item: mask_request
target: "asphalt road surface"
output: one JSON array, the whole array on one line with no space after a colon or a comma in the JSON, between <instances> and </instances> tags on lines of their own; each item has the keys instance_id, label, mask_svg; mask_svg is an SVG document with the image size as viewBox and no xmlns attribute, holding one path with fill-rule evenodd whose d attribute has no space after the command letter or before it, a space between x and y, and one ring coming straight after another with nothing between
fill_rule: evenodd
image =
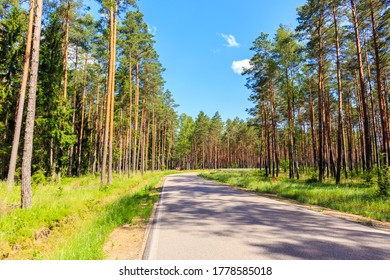
<instances>
[{"instance_id":1,"label":"asphalt road surface","mask_svg":"<svg viewBox=\"0 0 390 280\"><path fill-rule=\"evenodd\" d=\"M347 259L351 260L390 259L390 233L373 229L369 227L291 205L234 189L202 179L193 174L185 174L169 176L164 185L161 197L153 223L144 255L144 259L174 260L251 259L282 260L294 259L319 260L328 260L332 259L341 260Z\"/></svg>"}]
</instances>

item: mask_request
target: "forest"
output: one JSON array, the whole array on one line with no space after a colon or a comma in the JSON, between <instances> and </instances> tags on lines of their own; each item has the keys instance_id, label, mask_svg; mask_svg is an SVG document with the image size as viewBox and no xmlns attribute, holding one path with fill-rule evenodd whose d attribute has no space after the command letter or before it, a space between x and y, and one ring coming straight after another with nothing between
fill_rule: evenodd
<instances>
[{"instance_id":1,"label":"forest","mask_svg":"<svg viewBox=\"0 0 390 280\"><path fill-rule=\"evenodd\" d=\"M43 179L58 182L64 177L77 177L87 174L99 175L102 185L112 184L113 174L128 175L169 169L261 168L266 176L279 177L280 173L287 172L290 179L299 179L303 172L314 174L312 179L321 182L332 177L338 185L342 180L356 176L364 176L365 180L377 185L384 196L388 193L390 152L389 93L390 61L390 2L386 0L308 0L306 4L298 8L298 25L296 29L281 24L275 35L262 33L253 41L250 68L244 71L253 104L248 110L251 116L248 120L234 119L222 120L218 112L211 118L201 111L195 119L185 114L178 115L173 95L165 86L164 70L154 46L155 40L148 27L136 1L101 1L101 18L95 19L82 1L68 0L32 1L2 0L0 6L0 180L6 180L10 189L17 183L22 185L22 207L31 208L31 183Z\"/></svg>"},{"instance_id":2,"label":"forest","mask_svg":"<svg viewBox=\"0 0 390 280\"><path fill-rule=\"evenodd\" d=\"M195 128L191 130L193 121L185 117L181 118L177 149L178 157L203 168L238 167L258 167L264 170L266 176L278 177L280 172L287 171L290 179L299 179L302 173L311 173L314 180L319 182L332 177L338 185L344 179L360 176L369 184L378 185L380 194L387 195L390 182L389 164L390 156L389 122L390 32L390 2L378 0L310 1L298 9L298 27L294 30L282 24L273 36L262 33L255 39L251 48L254 54L250 62L251 67L243 73L247 78L247 86L252 92L250 99L255 106L247 110L252 117L242 126L239 120L229 120L222 126L217 113L210 121L201 114L195 120ZM207 125L200 125L206 132L196 126L201 120ZM191 142L184 142L190 139L196 139Z\"/></svg>"}]
</instances>

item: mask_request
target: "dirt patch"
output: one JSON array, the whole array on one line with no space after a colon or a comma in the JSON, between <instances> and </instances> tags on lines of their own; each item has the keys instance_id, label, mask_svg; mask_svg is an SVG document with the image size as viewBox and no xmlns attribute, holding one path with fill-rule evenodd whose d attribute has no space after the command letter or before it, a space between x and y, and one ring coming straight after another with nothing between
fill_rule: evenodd
<instances>
[{"instance_id":1,"label":"dirt patch","mask_svg":"<svg viewBox=\"0 0 390 280\"><path fill-rule=\"evenodd\" d=\"M129 225L125 225L114 230L110 235L107 241L104 246L104 252L107 260L140 260L142 257L142 250L145 233L146 225L144 222L138 222L140 223Z\"/></svg>"}]
</instances>

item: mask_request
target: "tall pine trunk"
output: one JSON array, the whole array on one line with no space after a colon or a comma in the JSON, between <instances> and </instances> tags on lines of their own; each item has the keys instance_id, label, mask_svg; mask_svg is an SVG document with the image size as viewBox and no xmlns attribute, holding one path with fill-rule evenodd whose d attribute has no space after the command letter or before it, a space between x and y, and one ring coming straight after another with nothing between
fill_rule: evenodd
<instances>
[{"instance_id":1,"label":"tall pine trunk","mask_svg":"<svg viewBox=\"0 0 390 280\"><path fill-rule=\"evenodd\" d=\"M340 51L339 32L338 28L337 11L334 3L332 8L333 14L335 33L336 55L337 76L338 104L338 125L337 148L337 158L335 180L336 178L336 184L339 184L341 179L341 170L342 160L345 159L345 143L343 115L343 102L342 81L341 76L340 55Z\"/></svg>"},{"instance_id":2,"label":"tall pine trunk","mask_svg":"<svg viewBox=\"0 0 390 280\"><path fill-rule=\"evenodd\" d=\"M67 8L65 18L65 28L64 47L64 51L63 49L64 55L64 74L63 95L65 101L67 97L68 77L68 65L69 45L69 36L70 16L70 0L67 0Z\"/></svg>"},{"instance_id":3,"label":"tall pine trunk","mask_svg":"<svg viewBox=\"0 0 390 280\"><path fill-rule=\"evenodd\" d=\"M375 66L376 76L376 82L380 113L381 124L382 134L382 151L385 155L384 160L385 165L390 163L390 143L388 127L389 127L388 120L388 115L386 103L385 98L383 93L383 89L381 77L381 57L379 53L379 49L378 36L377 26L375 18L374 9L372 0L369 1L370 7L370 14L372 30L372 37L374 49Z\"/></svg>"},{"instance_id":4,"label":"tall pine trunk","mask_svg":"<svg viewBox=\"0 0 390 280\"><path fill-rule=\"evenodd\" d=\"M113 32L111 41L110 60L112 61L111 66L111 81L110 96L111 100L110 109L110 122L109 143L109 152L108 175L108 185L111 185L113 180L112 176L113 164L113 145L114 123L114 104L115 82L115 76L116 54L116 46L117 14L117 1L114 7L112 25L113 23L113 29L112 27Z\"/></svg>"},{"instance_id":5,"label":"tall pine trunk","mask_svg":"<svg viewBox=\"0 0 390 280\"><path fill-rule=\"evenodd\" d=\"M88 57L88 53L86 53L83 78L83 88L81 100L81 122L79 135L78 144L78 148L77 169L77 176L81 176L81 167L82 149L83 135L84 131L85 113L85 99L87 84L87 77Z\"/></svg>"},{"instance_id":6,"label":"tall pine trunk","mask_svg":"<svg viewBox=\"0 0 390 280\"><path fill-rule=\"evenodd\" d=\"M112 54L113 56L112 50L114 42L113 39L114 28L113 24L114 20L114 9L112 5L110 8L110 43L109 41L110 57L107 78L107 86L106 105L105 116L104 139L103 148L102 165L101 180L101 184L105 184L106 180L107 162L107 152L109 144L109 138L111 114L111 101L112 103L111 92L112 83L111 81L112 77L111 72L112 74L112 67L113 63Z\"/></svg>"},{"instance_id":7,"label":"tall pine trunk","mask_svg":"<svg viewBox=\"0 0 390 280\"><path fill-rule=\"evenodd\" d=\"M42 9L42 0L37 0L34 21L34 28L32 46L30 78L29 85L28 100L26 120L22 166L22 177L21 200L21 208L32 208L32 198L31 175L33 143L34 126L35 120L36 98L36 94L39 62L40 40L41 29Z\"/></svg>"},{"instance_id":8,"label":"tall pine trunk","mask_svg":"<svg viewBox=\"0 0 390 280\"><path fill-rule=\"evenodd\" d=\"M34 9L35 0L30 0L30 7L28 24L28 28L25 53L23 70L22 81L20 90L19 95L19 99L15 127L14 136L12 146L11 155L8 174L7 179L7 185L9 189L13 188L16 166L19 144L22 124L24 107L25 99L25 94L27 86L29 70L31 49L32 35L33 31Z\"/></svg>"},{"instance_id":9,"label":"tall pine trunk","mask_svg":"<svg viewBox=\"0 0 390 280\"><path fill-rule=\"evenodd\" d=\"M364 132L365 148L364 146L365 152L365 163L362 167L366 170L372 170L372 149L370 129L370 119L368 113L367 93L365 81L364 76L362 54L360 40L358 21L357 17L355 4L354 0L351 0L352 19L354 28L355 39L357 60L358 60L359 81L361 101L362 105L363 121Z\"/></svg>"},{"instance_id":10,"label":"tall pine trunk","mask_svg":"<svg viewBox=\"0 0 390 280\"><path fill-rule=\"evenodd\" d=\"M138 168L137 159L137 147L138 127L138 120L139 100L139 67L138 56L137 54L136 61L136 70L135 74L136 82L135 94L134 111L134 125L133 154L132 171L134 175L135 174Z\"/></svg>"}]
</instances>

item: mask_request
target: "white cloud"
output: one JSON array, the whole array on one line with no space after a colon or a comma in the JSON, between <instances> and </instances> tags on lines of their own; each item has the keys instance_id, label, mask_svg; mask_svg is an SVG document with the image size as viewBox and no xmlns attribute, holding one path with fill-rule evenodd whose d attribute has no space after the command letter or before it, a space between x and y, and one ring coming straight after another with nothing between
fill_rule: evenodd
<instances>
[{"instance_id":1,"label":"white cloud","mask_svg":"<svg viewBox=\"0 0 390 280\"><path fill-rule=\"evenodd\" d=\"M237 61L233 61L232 65L231 67L234 72L238 74L242 74L244 70L249 69L251 68L250 61L250 59L243 59L245 60Z\"/></svg>"},{"instance_id":2,"label":"white cloud","mask_svg":"<svg viewBox=\"0 0 390 280\"><path fill-rule=\"evenodd\" d=\"M157 28L154 26L148 28L149 33L153 35L154 37L157 33Z\"/></svg>"},{"instance_id":3,"label":"white cloud","mask_svg":"<svg viewBox=\"0 0 390 280\"><path fill-rule=\"evenodd\" d=\"M227 47L238 47L236 48L240 47L240 44L238 43L233 35L229 35L221 34L222 37L226 40L228 44L227 43Z\"/></svg>"}]
</instances>

